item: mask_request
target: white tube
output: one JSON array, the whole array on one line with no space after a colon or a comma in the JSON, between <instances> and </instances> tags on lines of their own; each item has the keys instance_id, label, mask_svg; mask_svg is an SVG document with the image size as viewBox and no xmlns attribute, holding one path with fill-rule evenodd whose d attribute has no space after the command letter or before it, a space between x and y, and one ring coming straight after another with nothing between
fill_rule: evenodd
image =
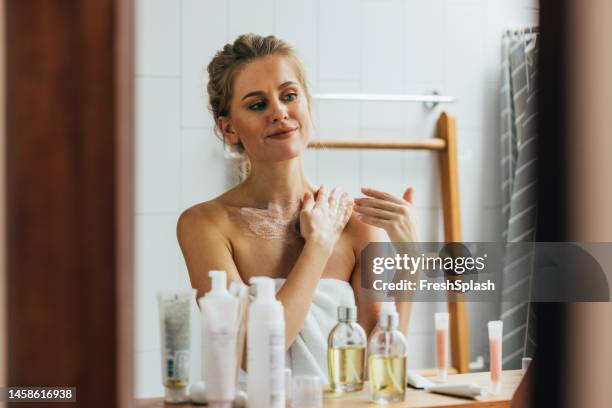
<instances>
[{"instance_id":1,"label":"white tube","mask_svg":"<svg viewBox=\"0 0 612 408\"><path fill-rule=\"evenodd\" d=\"M482 389L480 385L476 384L453 384L449 385L435 385L427 387L425 391L448 395L470 398L473 398L482 395Z\"/></svg>"},{"instance_id":2,"label":"white tube","mask_svg":"<svg viewBox=\"0 0 612 408\"><path fill-rule=\"evenodd\" d=\"M204 378L206 386L206 399L209 405L219 407L231 407L236 395L236 344L238 304L238 300L227 291L226 284L226 273L222 271L210 271L209 275L212 280L212 290L199 300L202 314L203 332L204 337L203 342L205 347L203 351L204 363Z\"/></svg>"},{"instance_id":3,"label":"white tube","mask_svg":"<svg viewBox=\"0 0 612 408\"><path fill-rule=\"evenodd\" d=\"M448 357L449 327L449 313L434 313L436 336L436 360L437 364L438 380L442 381L446 381L448 368Z\"/></svg>"},{"instance_id":4,"label":"white tube","mask_svg":"<svg viewBox=\"0 0 612 408\"><path fill-rule=\"evenodd\" d=\"M194 298L195 290L179 292L158 292L157 295L159 308L160 326L161 356L163 384L165 388L165 401L171 403L179 403L189 401L187 388L189 381L190 363L191 305Z\"/></svg>"}]
</instances>

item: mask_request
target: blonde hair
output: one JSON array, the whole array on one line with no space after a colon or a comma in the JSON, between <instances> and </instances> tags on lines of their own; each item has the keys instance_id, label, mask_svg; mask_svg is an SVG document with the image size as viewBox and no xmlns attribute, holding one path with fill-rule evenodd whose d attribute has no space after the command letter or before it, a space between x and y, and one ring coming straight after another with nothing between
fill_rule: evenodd
<instances>
[{"instance_id":1,"label":"blonde hair","mask_svg":"<svg viewBox=\"0 0 612 408\"><path fill-rule=\"evenodd\" d=\"M304 67L296 52L288 43L271 35L265 37L252 33L240 35L233 43L226 44L223 49L217 52L207 67L209 78L207 89L209 97L209 107L215 122L215 133L225 142L223 135L219 133L218 124L219 117L229 117L234 88L233 87L235 78L242 68L252 61L270 55L278 55L288 58L293 64L298 80L303 88L309 105L312 100L308 89ZM236 149L239 153L245 150L240 142Z\"/></svg>"}]
</instances>

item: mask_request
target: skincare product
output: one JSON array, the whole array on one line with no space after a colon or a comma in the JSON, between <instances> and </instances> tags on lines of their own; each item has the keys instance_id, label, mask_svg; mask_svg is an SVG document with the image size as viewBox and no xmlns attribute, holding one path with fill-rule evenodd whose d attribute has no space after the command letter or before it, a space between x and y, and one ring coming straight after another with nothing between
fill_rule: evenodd
<instances>
[{"instance_id":1,"label":"skincare product","mask_svg":"<svg viewBox=\"0 0 612 408\"><path fill-rule=\"evenodd\" d=\"M250 283L256 286L256 296L249 306L247 337L247 368L248 374L247 391L250 408L267 408L284 407L285 403L284 386L285 352L285 332L284 311L282 303L275 298L275 283L273 279L266 277L254 277L250 279Z\"/></svg>"},{"instance_id":2,"label":"skincare product","mask_svg":"<svg viewBox=\"0 0 612 408\"><path fill-rule=\"evenodd\" d=\"M416 389L424 389L428 387L436 385L434 382L427 378L418 374L412 370L407 370L407 377L408 385Z\"/></svg>"},{"instance_id":3,"label":"skincare product","mask_svg":"<svg viewBox=\"0 0 612 408\"><path fill-rule=\"evenodd\" d=\"M236 350L236 384L239 384L240 373L242 365L246 335L247 326L246 322L247 310L249 302L248 286L240 282L233 281L229 288L229 291L231 295L236 297L238 304L237 330Z\"/></svg>"},{"instance_id":4,"label":"skincare product","mask_svg":"<svg viewBox=\"0 0 612 408\"><path fill-rule=\"evenodd\" d=\"M531 364L532 358L527 357L523 357L522 359L522 363L521 368L523 372L526 372L530 364Z\"/></svg>"},{"instance_id":5,"label":"skincare product","mask_svg":"<svg viewBox=\"0 0 612 408\"><path fill-rule=\"evenodd\" d=\"M208 271L212 282L212 288L205 296L199 299L200 308L202 313L203 335L204 380L207 386L206 399L210 405L221 407L225 406L230 407L235 398L236 388L237 349L236 345L238 310L238 299L228 293L226 271Z\"/></svg>"},{"instance_id":6,"label":"skincare product","mask_svg":"<svg viewBox=\"0 0 612 408\"><path fill-rule=\"evenodd\" d=\"M364 377L365 350L367 342L367 338L365 333L361 326L356 322L357 314L357 310L355 306L338 306L338 323L332 330L328 338L328 365L330 385L332 390L336 392L347 392L359 390L363 389Z\"/></svg>"},{"instance_id":7,"label":"skincare product","mask_svg":"<svg viewBox=\"0 0 612 408\"><path fill-rule=\"evenodd\" d=\"M203 381L192 383L189 389L189 393L192 405L207 405L212 406L212 404L208 404L206 397L206 387ZM232 408L242 408L246 407L247 403L247 396L245 392L241 390L237 390L233 403L231 404Z\"/></svg>"},{"instance_id":8,"label":"skincare product","mask_svg":"<svg viewBox=\"0 0 612 408\"><path fill-rule=\"evenodd\" d=\"M407 343L404 336L398 329L398 315L394 303L386 302L382 307L379 320L379 330L372 335L369 344L369 355L368 359L371 399L377 403L387 403L403 401L405 397L406 381Z\"/></svg>"},{"instance_id":9,"label":"skincare product","mask_svg":"<svg viewBox=\"0 0 612 408\"><path fill-rule=\"evenodd\" d=\"M501 390L502 355L502 341L503 321L489 321L488 324L489 346L490 352L490 375L491 381L490 394L498 394Z\"/></svg>"},{"instance_id":10,"label":"skincare product","mask_svg":"<svg viewBox=\"0 0 612 408\"><path fill-rule=\"evenodd\" d=\"M445 385L434 385L426 388L427 392L432 392L442 394L467 398L474 398L478 396L482 395L482 389L480 385L476 384L455 384L449 385L443 384Z\"/></svg>"},{"instance_id":11,"label":"skincare product","mask_svg":"<svg viewBox=\"0 0 612 408\"><path fill-rule=\"evenodd\" d=\"M438 380L442 381L446 381L447 376L448 364L449 323L449 313L434 313L436 336L436 360L437 364Z\"/></svg>"},{"instance_id":12,"label":"skincare product","mask_svg":"<svg viewBox=\"0 0 612 408\"><path fill-rule=\"evenodd\" d=\"M206 389L204 381L198 381L191 384L189 388L189 394L192 404L199 405L207 405L206 394Z\"/></svg>"},{"instance_id":13,"label":"skincare product","mask_svg":"<svg viewBox=\"0 0 612 408\"><path fill-rule=\"evenodd\" d=\"M189 382L190 360L191 306L194 298L195 290L180 292L158 292L157 296L159 309L162 371L163 384L165 388L165 401L169 403L181 403L189 400L187 388Z\"/></svg>"}]
</instances>

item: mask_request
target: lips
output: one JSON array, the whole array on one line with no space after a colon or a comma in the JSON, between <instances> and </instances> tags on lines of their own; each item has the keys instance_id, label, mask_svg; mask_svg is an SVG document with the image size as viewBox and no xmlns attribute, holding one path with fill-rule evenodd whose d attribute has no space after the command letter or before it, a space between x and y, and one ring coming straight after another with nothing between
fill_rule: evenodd
<instances>
[{"instance_id":1,"label":"lips","mask_svg":"<svg viewBox=\"0 0 612 408\"><path fill-rule=\"evenodd\" d=\"M282 137L290 135L293 131L297 130L297 127L293 128L284 128L277 131L268 135L267 137Z\"/></svg>"}]
</instances>

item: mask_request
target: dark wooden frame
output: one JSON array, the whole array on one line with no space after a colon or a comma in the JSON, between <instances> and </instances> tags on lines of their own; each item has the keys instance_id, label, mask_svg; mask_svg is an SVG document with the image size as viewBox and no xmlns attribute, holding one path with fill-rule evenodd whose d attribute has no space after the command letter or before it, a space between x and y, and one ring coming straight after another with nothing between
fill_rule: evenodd
<instances>
[{"instance_id":1,"label":"dark wooden frame","mask_svg":"<svg viewBox=\"0 0 612 408\"><path fill-rule=\"evenodd\" d=\"M133 393L133 179L133 0L42 1L5 0L6 74L7 278L8 384L18 386L77 386L78 407L132 407Z\"/></svg>"}]
</instances>

